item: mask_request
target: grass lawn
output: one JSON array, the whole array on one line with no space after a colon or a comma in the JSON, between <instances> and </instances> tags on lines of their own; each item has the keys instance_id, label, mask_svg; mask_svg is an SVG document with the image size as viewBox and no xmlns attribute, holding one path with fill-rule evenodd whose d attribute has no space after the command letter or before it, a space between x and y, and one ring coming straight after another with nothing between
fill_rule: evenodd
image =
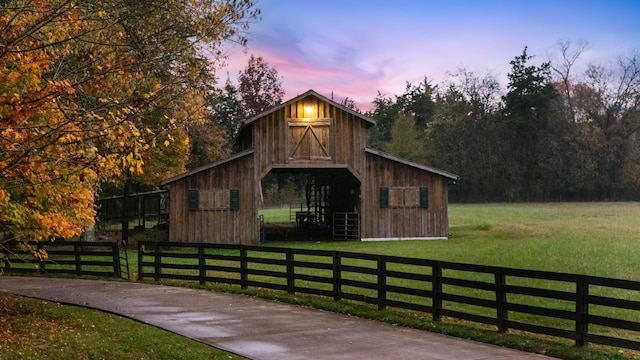
<instances>
[{"instance_id":1,"label":"grass lawn","mask_svg":"<svg viewBox=\"0 0 640 360\"><path fill-rule=\"evenodd\" d=\"M265 246L291 247L371 253L505 267L591 275L640 281L640 267L637 262L640 251L640 202L618 202L614 203L537 203L503 204L451 204L449 210L450 238L446 240L361 242L356 241L344 242L306 242L302 241L268 242ZM556 356L566 358L640 358L638 353L622 349L619 353L604 355L555 352ZM640 315L637 311L604 309L591 305L592 311L600 315L640 322ZM612 291L605 287L596 287L591 290L598 295L640 301L640 292L631 290ZM538 318L520 314L513 314L517 318L547 326L571 329L571 322L548 319L540 323ZM637 340L639 332L616 330L591 325L590 330L604 334ZM573 304L539 299L531 305L536 305L573 311ZM558 286L557 290L574 291L562 284L543 285L541 281L538 286ZM483 297L480 292L464 290L461 295ZM270 209L274 218L278 217L276 210ZM476 313L492 316L481 309ZM531 302L525 297L520 297L525 304ZM469 306L459 306L465 311L470 311ZM510 300L518 301L517 295ZM288 209L283 209L282 213L288 213Z\"/></svg>"},{"instance_id":2,"label":"grass lawn","mask_svg":"<svg viewBox=\"0 0 640 360\"><path fill-rule=\"evenodd\" d=\"M640 242L637 235L640 228L640 203L567 203L451 205L449 211L451 237L447 240L363 242L306 241L267 242L265 246L291 247L381 254L516 268L583 274L640 281L640 269L637 265L637 258L640 253ZM607 348L599 351L601 347L593 345L583 350L572 346L572 341L524 334L499 334L493 329L487 332L471 329L463 322L429 322L429 315L393 309L382 312L366 304L341 301L336 303L330 298L317 297L253 288L242 292L238 287L210 284L208 288L219 290L245 293L405 325L508 346L530 351L543 352L567 359L619 359L636 358L637 352ZM289 223L289 208L262 210L267 223ZM640 321L639 312L622 310L612 317ZM132 246L129 253L130 269L136 279L137 265L136 249ZM616 295L631 300L640 300L639 292L630 290ZM544 305L569 310L573 305L544 300ZM540 325L563 328L572 326L551 320ZM638 333L620 331L615 333L624 338L637 339ZM175 285L198 286L197 282L166 281ZM483 297L482 294L469 293L464 295ZM259 264L266 269L272 265Z\"/></svg>"},{"instance_id":3,"label":"grass lawn","mask_svg":"<svg viewBox=\"0 0 640 360\"><path fill-rule=\"evenodd\" d=\"M264 245L361 252L421 258L467 263L572 273L636 280L640 280L640 268L637 263L640 252L640 202L623 203L545 203L523 204L452 204L449 209L450 229L451 236L448 240L412 241L355 242L269 242ZM277 211L269 209L273 214Z\"/></svg>"},{"instance_id":4,"label":"grass lawn","mask_svg":"<svg viewBox=\"0 0 640 360\"><path fill-rule=\"evenodd\" d=\"M14 295L0 293L0 359L7 360L50 359L54 360L73 359L226 359L244 359L244 358L200 343L172 333L128 319L98 311L40 300L19 297Z\"/></svg>"}]
</instances>

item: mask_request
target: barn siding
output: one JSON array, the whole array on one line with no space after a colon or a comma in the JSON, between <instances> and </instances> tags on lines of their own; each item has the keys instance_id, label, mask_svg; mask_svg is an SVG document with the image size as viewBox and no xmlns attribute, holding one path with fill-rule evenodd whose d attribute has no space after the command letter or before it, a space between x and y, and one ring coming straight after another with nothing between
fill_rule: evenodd
<instances>
[{"instance_id":1,"label":"barn siding","mask_svg":"<svg viewBox=\"0 0 640 360\"><path fill-rule=\"evenodd\" d=\"M364 149L366 145L366 123L361 119L327 102L312 96L308 96L273 112L266 114L252 122L257 174L262 177L272 168L294 167L293 163L300 167L314 168L314 164L320 163L325 166L348 167L360 178L364 172ZM288 120L293 119L299 120L304 118L330 120L329 143L330 160L293 161L289 160L288 155L292 141L289 137Z\"/></svg>"},{"instance_id":2,"label":"barn siding","mask_svg":"<svg viewBox=\"0 0 640 360\"><path fill-rule=\"evenodd\" d=\"M228 160L175 177L163 183L169 186L171 203L170 224L170 241L245 244L256 244L258 240L258 227L257 210L260 206L260 181L272 168L311 169L347 169L361 182L359 210L361 215L361 238L395 239L400 238L443 238L448 236L448 181L456 179L455 175L415 164L366 148L366 131L372 121L310 91L245 123L237 140L244 152L234 155ZM209 191L234 188L240 189L240 211L217 209L189 211L187 201L189 189L203 189ZM315 122L314 134L323 138L323 144L328 140L329 159L317 155L319 147L313 143L303 145L307 147L293 158L288 157L294 143L304 135L304 130L298 131L298 137L290 138L289 122L304 123L306 118ZM405 206L379 207L379 187L387 187L392 189L393 202L398 202L398 195L408 199ZM429 208L421 208L415 197L419 187L427 187L429 194ZM329 122L329 134L327 135L321 125ZM309 158L302 157L308 152Z\"/></svg>"},{"instance_id":3,"label":"barn siding","mask_svg":"<svg viewBox=\"0 0 640 360\"><path fill-rule=\"evenodd\" d=\"M448 179L442 176L379 156L366 153L366 178L363 184L362 208L362 238L425 238L448 237L447 196ZM380 187L396 188L401 187L427 187L429 192L429 208L413 207L393 207L381 208L379 202L379 191Z\"/></svg>"},{"instance_id":4,"label":"barn siding","mask_svg":"<svg viewBox=\"0 0 640 360\"><path fill-rule=\"evenodd\" d=\"M253 154L247 155L169 183L171 209L170 216L170 241L183 242L197 242L239 244L257 244L258 239L257 230L257 222L256 203L254 187ZM187 201L189 189L225 190L238 189L240 196L240 209L236 211L228 209L209 209L189 210Z\"/></svg>"}]
</instances>

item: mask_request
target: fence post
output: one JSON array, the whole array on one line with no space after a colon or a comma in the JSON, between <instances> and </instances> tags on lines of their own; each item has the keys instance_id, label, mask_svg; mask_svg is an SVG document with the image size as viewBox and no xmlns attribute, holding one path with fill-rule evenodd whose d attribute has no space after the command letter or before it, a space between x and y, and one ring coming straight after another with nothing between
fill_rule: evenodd
<instances>
[{"instance_id":1,"label":"fence post","mask_svg":"<svg viewBox=\"0 0 640 360\"><path fill-rule=\"evenodd\" d=\"M121 265L120 260L120 249L119 242L112 243L113 268L114 266L114 277L118 277L118 278L122 277ZM124 251L126 252L127 250L125 247ZM128 263L127 266L128 268Z\"/></svg>"},{"instance_id":2,"label":"fence post","mask_svg":"<svg viewBox=\"0 0 640 360\"><path fill-rule=\"evenodd\" d=\"M205 253L203 244L198 244L197 250L198 252L198 257L199 277L199 281L200 285L204 285L206 281L206 266Z\"/></svg>"},{"instance_id":3,"label":"fence post","mask_svg":"<svg viewBox=\"0 0 640 360\"><path fill-rule=\"evenodd\" d=\"M286 260L287 286L287 290L290 295L294 293L295 282L294 275L295 277L294 271L295 271L293 262L294 258L293 252L291 248L288 248L285 250Z\"/></svg>"},{"instance_id":4,"label":"fence post","mask_svg":"<svg viewBox=\"0 0 640 360\"><path fill-rule=\"evenodd\" d=\"M334 301L339 301L341 298L341 259L339 251L333 251L333 291Z\"/></svg>"},{"instance_id":5,"label":"fence post","mask_svg":"<svg viewBox=\"0 0 640 360\"><path fill-rule=\"evenodd\" d=\"M78 243L74 243L73 248L74 246L75 265L76 275L81 275L82 271L81 257L80 254L80 244Z\"/></svg>"},{"instance_id":6,"label":"fence post","mask_svg":"<svg viewBox=\"0 0 640 360\"><path fill-rule=\"evenodd\" d=\"M248 287L247 283L248 279L248 270L247 251L246 247L242 246L240 249L240 276L241 288L243 289L247 289Z\"/></svg>"},{"instance_id":7,"label":"fence post","mask_svg":"<svg viewBox=\"0 0 640 360\"><path fill-rule=\"evenodd\" d=\"M379 256L377 261L378 275L377 273L378 279L378 310L384 310L386 301L386 262L384 256Z\"/></svg>"},{"instance_id":8,"label":"fence post","mask_svg":"<svg viewBox=\"0 0 640 360\"><path fill-rule=\"evenodd\" d=\"M144 277L143 272L143 261L145 244L139 242L138 245L138 280L143 280Z\"/></svg>"},{"instance_id":9,"label":"fence post","mask_svg":"<svg viewBox=\"0 0 640 360\"><path fill-rule=\"evenodd\" d=\"M39 256L37 260L38 264L38 273L45 272L46 270L46 261L42 261L44 260L40 257ZM39 253L42 248L42 246L39 241L36 246L37 253L38 251Z\"/></svg>"},{"instance_id":10,"label":"fence post","mask_svg":"<svg viewBox=\"0 0 640 360\"><path fill-rule=\"evenodd\" d=\"M155 281L159 281L161 273L161 251L160 247L159 242L155 242L154 247L154 279Z\"/></svg>"},{"instance_id":11,"label":"fence post","mask_svg":"<svg viewBox=\"0 0 640 360\"><path fill-rule=\"evenodd\" d=\"M440 262L436 261L432 267L432 293L433 321L441 321L442 299L442 267Z\"/></svg>"},{"instance_id":12,"label":"fence post","mask_svg":"<svg viewBox=\"0 0 640 360\"><path fill-rule=\"evenodd\" d=\"M575 316L576 326L576 346L581 347L588 345L585 337L588 333L588 303L587 299L589 287L586 275L578 275L576 282L576 312Z\"/></svg>"},{"instance_id":13,"label":"fence post","mask_svg":"<svg viewBox=\"0 0 640 360\"><path fill-rule=\"evenodd\" d=\"M507 298L507 294L505 290L506 280L506 276L501 268L497 268L495 271L495 280L496 302L496 310L498 331L502 333L506 332L508 328L506 324L508 319L508 311L506 310Z\"/></svg>"}]
</instances>

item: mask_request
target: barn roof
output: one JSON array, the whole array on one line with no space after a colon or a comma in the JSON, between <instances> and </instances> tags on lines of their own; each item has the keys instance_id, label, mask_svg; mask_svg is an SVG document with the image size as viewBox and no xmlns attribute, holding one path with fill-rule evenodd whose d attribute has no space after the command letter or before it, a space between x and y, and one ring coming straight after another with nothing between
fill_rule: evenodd
<instances>
[{"instance_id":1,"label":"barn roof","mask_svg":"<svg viewBox=\"0 0 640 360\"><path fill-rule=\"evenodd\" d=\"M260 118L264 117L266 115L279 110L283 108L299 101L309 96L313 96L323 101L325 101L339 109L355 116L364 121L367 125L367 127L373 126L377 123L372 119L358 112L319 94L311 89L283 103L243 121L238 133L238 135L243 132L244 128Z\"/></svg>"},{"instance_id":2,"label":"barn roof","mask_svg":"<svg viewBox=\"0 0 640 360\"><path fill-rule=\"evenodd\" d=\"M371 154L399 163L418 169L433 173L444 177L454 181L458 180L458 176L454 174L435 168L423 165L401 158L392 155L381 151L370 148L365 148L365 152Z\"/></svg>"},{"instance_id":3,"label":"barn roof","mask_svg":"<svg viewBox=\"0 0 640 360\"><path fill-rule=\"evenodd\" d=\"M168 184L192 175L221 165L235 160L251 154L255 151L252 149L240 152L239 152L229 157L219 161L215 162L196 168L192 170L175 176L165 180L161 182L161 185L166 185Z\"/></svg>"}]
</instances>

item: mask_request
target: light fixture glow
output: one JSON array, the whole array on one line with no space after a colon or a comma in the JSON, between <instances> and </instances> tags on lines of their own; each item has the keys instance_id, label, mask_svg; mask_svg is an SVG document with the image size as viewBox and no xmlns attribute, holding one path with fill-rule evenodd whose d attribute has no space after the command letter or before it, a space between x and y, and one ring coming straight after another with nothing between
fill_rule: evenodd
<instances>
[{"instance_id":1,"label":"light fixture glow","mask_svg":"<svg viewBox=\"0 0 640 360\"><path fill-rule=\"evenodd\" d=\"M310 105L305 105L304 108L304 117L306 117L307 118L312 116L313 112L313 107Z\"/></svg>"}]
</instances>

